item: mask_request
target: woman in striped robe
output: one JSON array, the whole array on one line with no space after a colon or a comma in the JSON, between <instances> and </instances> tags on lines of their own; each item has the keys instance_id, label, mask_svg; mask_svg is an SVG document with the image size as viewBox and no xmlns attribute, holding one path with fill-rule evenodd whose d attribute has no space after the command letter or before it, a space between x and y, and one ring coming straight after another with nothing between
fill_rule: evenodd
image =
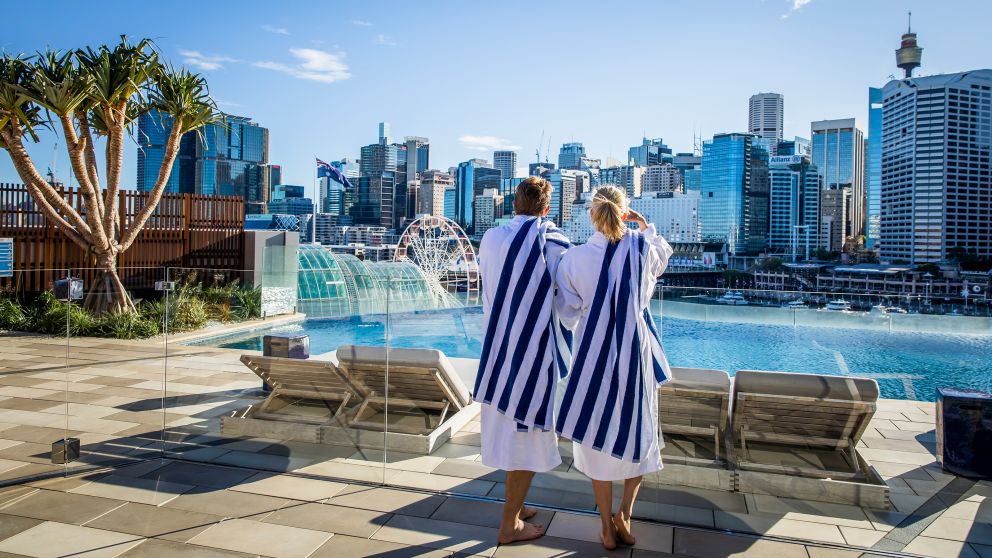
<instances>
[{"instance_id":1,"label":"woman in striped robe","mask_svg":"<svg viewBox=\"0 0 992 558\"><path fill-rule=\"evenodd\" d=\"M602 521L601 541L607 549L615 548L617 536L625 544L635 544L630 531L630 517L642 476L661 469L657 387L672 376L648 308L658 278L665 270L673 249L641 215L629 209L625 193L614 185L597 189L589 214L596 231L586 243L567 251L557 269L558 296L555 303L562 323L575 332L572 365L555 428L562 437L573 440L574 466L591 478ZM612 514L612 482L624 480L624 495L618 513ZM639 231L628 230L624 222L637 222Z\"/></svg>"}]
</instances>

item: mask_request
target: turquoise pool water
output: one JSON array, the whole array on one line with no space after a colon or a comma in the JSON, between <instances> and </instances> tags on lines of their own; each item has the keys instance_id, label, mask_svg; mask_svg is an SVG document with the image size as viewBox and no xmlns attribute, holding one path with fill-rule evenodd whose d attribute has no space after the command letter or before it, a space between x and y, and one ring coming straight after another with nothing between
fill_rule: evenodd
<instances>
[{"instance_id":1,"label":"turquoise pool water","mask_svg":"<svg viewBox=\"0 0 992 558\"><path fill-rule=\"evenodd\" d=\"M922 333L895 333L822 327L798 327L699 321L656 317L669 360L673 366L715 368L731 372L742 369L776 370L873 377L878 380L883 397L933 401L937 387L963 387L992 391L992 337ZM481 351L482 317L480 308L394 314L390 318L390 345L394 347L439 349L449 356L478 358ZM208 339L197 344L230 348L262 350L262 335L269 333L304 332L310 335L312 355L328 352L344 344L384 345L386 332L385 315L336 319L307 320L301 324L254 331L237 336Z\"/></svg>"}]
</instances>

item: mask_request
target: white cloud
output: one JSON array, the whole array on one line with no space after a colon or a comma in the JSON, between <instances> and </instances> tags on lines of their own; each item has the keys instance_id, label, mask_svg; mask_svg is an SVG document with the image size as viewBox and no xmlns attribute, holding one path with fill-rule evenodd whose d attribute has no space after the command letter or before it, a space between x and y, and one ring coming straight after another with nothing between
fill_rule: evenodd
<instances>
[{"instance_id":1,"label":"white cloud","mask_svg":"<svg viewBox=\"0 0 992 558\"><path fill-rule=\"evenodd\" d=\"M253 63L255 67L272 70L284 73L298 79L328 83L349 79L351 75L348 66L343 62L344 52L331 53L309 48L293 48L288 51L298 59L298 63L293 65L269 61L261 61Z\"/></svg>"},{"instance_id":2,"label":"white cloud","mask_svg":"<svg viewBox=\"0 0 992 558\"><path fill-rule=\"evenodd\" d=\"M274 34L286 35L290 35L288 29L280 27L276 27L269 24L264 24L261 28L265 31Z\"/></svg>"},{"instance_id":3,"label":"white cloud","mask_svg":"<svg viewBox=\"0 0 992 558\"><path fill-rule=\"evenodd\" d=\"M351 23L356 26L360 26L367 27L374 25L371 22L363 20L357 19L353 19L355 20L351 20Z\"/></svg>"},{"instance_id":4,"label":"white cloud","mask_svg":"<svg viewBox=\"0 0 992 558\"><path fill-rule=\"evenodd\" d=\"M221 69L225 63L241 62L239 60L231 57L220 55L206 55L198 51L188 50L180 50L179 53L183 58L183 62L187 65L205 71Z\"/></svg>"},{"instance_id":5,"label":"white cloud","mask_svg":"<svg viewBox=\"0 0 992 558\"><path fill-rule=\"evenodd\" d=\"M792 11L799 10L806 5L812 2L812 0L792 0Z\"/></svg>"},{"instance_id":6,"label":"white cloud","mask_svg":"<svg viewBox=\"0 0 992 558\"><path fill-rule=\"evenodd\" d=\"M311 44L318 45L322 45L326 42L324 40L320 39L314 39L310 40Z\"/></svg>"},{"instance_id":7,"label":"white cloud","mask_svg":"<svg viewBox=\"0 0 992 558\"><path fill-rule=\"evenodd\" d=\"M788 19L789 15L787 14L782 14L780 17L780 19Z\"/></svg>"},{"instance_id":8,"label":"white cloud","mask_svg":"<svg viewBox=\"0 0 992 558\"><path fill-rule=\"evenodd\" d=\"M513 150L519 150L520 146L510 144L509 140L493 136L463 135L457 139L465 148L478 151Z\"/></svg>"},{"instance_id":9,"label":"white cloud","mask_svg":"<svg viewBox=\"0 0 992 558\"><path fill-rule=\"evenodd\" d=\"M397 44L393 39L387 36L382 34L377 34L375 40L376 44L388 46L396 46Z\"/></svg>"}]
</instances>

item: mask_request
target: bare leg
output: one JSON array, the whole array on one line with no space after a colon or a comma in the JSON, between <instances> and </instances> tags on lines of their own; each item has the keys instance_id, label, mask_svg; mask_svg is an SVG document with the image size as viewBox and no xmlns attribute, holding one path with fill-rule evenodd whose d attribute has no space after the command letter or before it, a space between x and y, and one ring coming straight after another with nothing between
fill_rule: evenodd
<instances>
[{"instance_id":1,"label":"bare leg","mask_svg":"<svg viewBox=\"0 0 992 558\"><path fill-rule=\"evenodd\" d=\"M498 542L504 544L538 538L544 534L544 525L526 523L520 519L524 501L534 475L533 471L507 471L506 480L506 496L503 511L503 515L498 537Z\"/></svg>"},{"instance_id":2,"label":"bare leg","mask_svg":"<svg viewBox=\"0 0 992 558\"><path fill-rule=\"evenodd\" d=\"M602 526L600 535L600 539L605 549L612 550L616 548L616 537L612 514L612 482L592 480L593 489L596 503L601 518Z\"/></svg>"},{"instance_id":3,"label":"bare leg","mask_svg":"<svg viewBox=\"0 0 992 558\"><path fill-rule=\"evenodd\" d=\"M634 503L642 481L642 476L626 479L624 483L624 488L623 495L619 510L613 518L620 540L624 543L629 545L633 545L637 542L635 538L631 533L631 520Z\"/></svg>"}]
</instances>

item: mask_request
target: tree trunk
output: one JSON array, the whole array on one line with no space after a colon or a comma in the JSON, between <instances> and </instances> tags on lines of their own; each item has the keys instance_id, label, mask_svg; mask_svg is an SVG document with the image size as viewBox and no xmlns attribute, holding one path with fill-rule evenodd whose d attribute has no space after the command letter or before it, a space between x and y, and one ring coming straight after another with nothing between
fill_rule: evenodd
<instances>
[{"instance_id":1,"label":"tree trunk","mask_svg":"<svg viewBox=\"0 0 992 558\"><path fill-rule=\"evenodd\" d=\"M117 260L116 253L111 250L96 253L96 265L99 270L95 283L91 286L84 302L84 307L94 313L119 312L132 311L136 309L117 272Z\"/></svg>"}]
</instances>

